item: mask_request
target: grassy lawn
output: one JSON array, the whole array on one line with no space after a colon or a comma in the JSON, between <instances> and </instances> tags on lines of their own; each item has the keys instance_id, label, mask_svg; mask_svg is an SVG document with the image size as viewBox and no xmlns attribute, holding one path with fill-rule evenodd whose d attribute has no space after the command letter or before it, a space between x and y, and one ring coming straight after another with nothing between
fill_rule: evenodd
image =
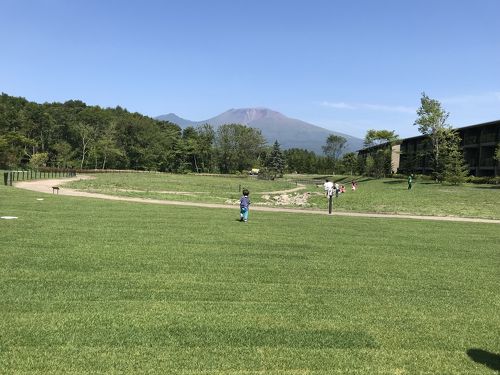
<instances>
[{"instance_id":1,"label":"grassy lawn","mask_svg":"<svg viewBox=\"0 0 500 375\"><path fill-rule=\"evenodd\" d=\"M491 367L498 366L500 348L499 247L499 225L338 217L251 211L249 224L237 223L238 210L148 205L39 194L0 186L0 215L18 216L18 220L0 220L0 372L8 374L124 373L283 374L347 373L358 374L495 374ZM466 353L476 350L491 353L487 360L476 362Z\"/></svg>"},{"instance_id":2,"label":"grassy lawn","mask_svg":"<svg viewBox=\"0 0 500 375\"><path fill-rule=\"evenodd\" d=\"M236 202L241 194L239 189L250 188L253 205L277 205L277 201L284 206L326 210L328 202L324 195L322 186L307 183L301 191L288 193L289 203L278 200L283 195L279 193L263 194L268 192L288 190L298 186L293 178L299 181L313 178L309 176L291 176L273 181L265 181L252 178L162 174L130 174L96 174L96 179L74 182L66 186L83 190L118 195L157 199L222 203ZM345 184L347 192L334 201L334 210L361 212L394 213L424 215L474 217L500 219L500 187L493 185L466 184L457 186L433 183L416 179L412 190L408 190L406 180L396 179L386 179L376 180L364 178L357 179L360 185L356 192L352 192L350 186L350 177L336 176L331 179ZM299 207L292 198L302 198L308 192L305 205L301 199ZM322 176L312 176L316 179Z\"/></svg>"}]
</instances>

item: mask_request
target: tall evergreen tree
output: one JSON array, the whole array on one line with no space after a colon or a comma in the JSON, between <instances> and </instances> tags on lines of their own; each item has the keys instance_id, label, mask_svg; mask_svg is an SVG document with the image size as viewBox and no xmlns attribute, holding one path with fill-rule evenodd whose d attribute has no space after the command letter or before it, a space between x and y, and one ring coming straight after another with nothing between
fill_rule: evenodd
<instances>
[{"instance_id":1,"label":"tall evergreen tree","mask_svg":"<svg viewBox=\"0 0 500 375\"><path fill-rule=\"evenodd\" d=\"M459 184L465 182L467 175L468 177L469 171L467 165L466 165L463 153L460 147L461 140L457 132L448 129L444 134L442 145L442 154L440 159L442 174L442 179L447 182L454 184Z\"/></svg>"},{"instance_id":2,"label":"tall evergreen tree","mask_svg":"<svg viewBox=\"0 0 500 375\"><path fill-rule=\"evenodd\" d=\"M265 166L270 173L271 173L273 177L281 177L285 168L285 159L279 145L278 141L276 140L273 145L272 148L265 161Z\"/></svg>"}]
</instances>

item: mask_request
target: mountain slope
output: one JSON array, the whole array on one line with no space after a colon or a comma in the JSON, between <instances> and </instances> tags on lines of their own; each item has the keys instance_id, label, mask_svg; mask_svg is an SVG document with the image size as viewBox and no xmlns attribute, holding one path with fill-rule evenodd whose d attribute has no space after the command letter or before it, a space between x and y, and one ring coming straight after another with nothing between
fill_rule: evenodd
<instances>
[{"instance_id":1,"label":"mountain slope","mask_svg":"<svg viewBox=\"0 0 500 375\"><path fill-rule=\"evenodd\" d=\"M314 152L318 154L322 154L322 146L325 145L327 137L332 134L338 135L347 139L346 152L355 151L362 148L363 140L346 134L328 130L300 120L289 118L278 112L265 108L243 108L241 109L231 109L217 116L204 121L195 122L181 118L172 113L156 117L156 119L173 122L183 128L190 126L194 127L208 123L215 128L224 124L241 124L260 129L263 135L271 145L277 139L283 149L296 148L306 149Z\"/></svg>"}]
</instances>

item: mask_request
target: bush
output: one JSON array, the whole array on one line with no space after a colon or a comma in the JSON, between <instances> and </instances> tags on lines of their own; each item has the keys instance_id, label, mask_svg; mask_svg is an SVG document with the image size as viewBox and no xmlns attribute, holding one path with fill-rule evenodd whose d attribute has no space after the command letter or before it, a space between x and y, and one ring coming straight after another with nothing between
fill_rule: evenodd
<instances>
[{"instance_id":1,"label":"bush","mask_svg":"<svg viewBox=\"0 0 500 375\"><path fill-rule=\"evenodd\" d=\"M479 177L473 176L469 176L466 181L466 182L470 183L479 184L500 184L500 175L499 177L485 176Z\"/></svg>"}]
</instances>

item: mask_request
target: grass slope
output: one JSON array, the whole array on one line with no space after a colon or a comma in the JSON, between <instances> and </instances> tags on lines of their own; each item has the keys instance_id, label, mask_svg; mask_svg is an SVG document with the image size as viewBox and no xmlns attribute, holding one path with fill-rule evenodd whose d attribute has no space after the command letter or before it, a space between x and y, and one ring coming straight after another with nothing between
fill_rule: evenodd
<instances>
[{"instance_id":1,"label":"grass slope","mask_svg":"<svg viewBox=\"0 0 500 375\"><path fill-rule=\"evenodd\" d=\"M417 373L490 374L498 363L500 319L498 225L354 218L260 212L251 212L249 224L237 223L238 210L219 210L147 205L38 194L0 186L0 214L20 217L16 220L0 220L0 367L4 373L187 373L224 374L387 373L394 374ZM475 362L466 353L487 352L486 359Z\"/></svg>"}]
</instances>

